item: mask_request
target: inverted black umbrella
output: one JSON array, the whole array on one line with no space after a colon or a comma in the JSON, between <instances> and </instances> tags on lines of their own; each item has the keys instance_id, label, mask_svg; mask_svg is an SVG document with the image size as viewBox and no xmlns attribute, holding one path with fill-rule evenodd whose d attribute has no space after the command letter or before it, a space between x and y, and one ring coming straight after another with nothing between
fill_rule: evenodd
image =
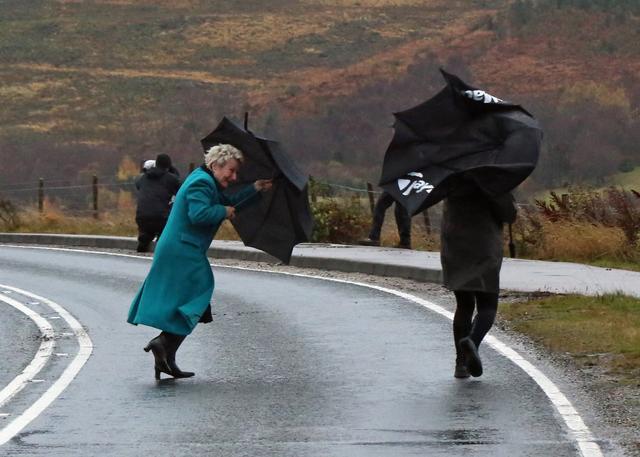
<instances>
[{"instance_id":1,"label":"inverted black umbrella","mask_svg":"<svg viewBox=\"0 0 640 457\"><path fill-rule=\"evenodd\" d=\"M205 151L216 144L231 144L243 152L245 160L238 173L238 182L228 188L227 192L232 194L248 184L258 179L275 179L272 191L263 194L259 202L249 205L238 204L236 215L232 222L245 245L261 249L288 264L293 248L296 244L310 240L313 223L308 198L307 176L300 171L278 142L256 136L247 129L246 120L244 129L225 117L217 127L200 141Z\"/></svg>"},{"instance_id":2,"label":"inverted black umbrella","mask_svg":"<svg viewBox=\"0 0 640 457\"><path fill-rule=\"evenodd\" d=\"M423 103L406 111L395 113L394 136L385 154L380 185L394 196L412 215L442 200L453 190L471 181L488 195L498 195L513 189L528 177L537 164L542 138L542 132L536 120L521 106L504 101L465 83L457 77L441 70L447 84L437 95Z\"/></svg>"}]
</instances>

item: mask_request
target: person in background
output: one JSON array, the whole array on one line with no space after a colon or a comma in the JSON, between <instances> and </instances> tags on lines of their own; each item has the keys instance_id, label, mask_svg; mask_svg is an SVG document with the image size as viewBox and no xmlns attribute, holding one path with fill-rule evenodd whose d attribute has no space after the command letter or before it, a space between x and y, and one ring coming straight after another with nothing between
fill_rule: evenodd
<instances>
[{"instance_id":1,"label":"person in background","mask_svg":"<svg viewBox=\"0 0 640 457\"><path fill-rule=\"evenodd\" d=\"M210 302L214 289L214 279L211 266L207 257L207 251L222 222L226 219L232 220L238 207L255 203L261 193L270 190L273 184L272 180L258 180L230 196L225 195L224 190L237 179L237 173L244 159L241 151L231 145L223 144L211 147L205 155L203 165L190 173L178 192L164 232L157 243L150 271L131 305L127 321L135 325L141 324L160 329L161 333L150 341L143 350L153 352L155 364L155 377L160 380L160 373L165 373L176 378L192 377L195 373L181 371L174 360L178 348L199 322L205 323L213 321Z\"/></svg>"},{"instance_id":2,"label":"person in background","mask_svg":"<svg viewBox=\"0 0 640 457\"><path fill-rule=\"evenodd\" d=\"M479 353L479 346L493 324L497 313L499 290L499 278L503 257L503 224L515 222L517 211L511 192L495 197L488 197L472 184L465 188L451 194L444 201L441 231L441 260L443 276L443 285L454 292L456 304L453 322L453 335L456 352L456 360L454 377L459 378L477 377L482 375L483 369Z\"/></svg>"},{"instance_id":3,"label":"person in background","mask_svg":"<svg viewBox=\"0 0 640 457\"><path fill-rule=\"evenodd\" d=\"M160 153L154 161L150 160L146 161L143 167L144 171L135 181L137 196L136 223L138 227L138 239L137 252L149 252L151 241L161 236L169 215L172 199L180 187L180 182L177 176L169 171L172 166L170 156Z\"/></svg>"},{"instance_id":4,"label":"person in background","mask_svg":"<svg viewBox=\"0 0 640 457\"><path fill-rule=\"evenodd\" d=\"M155 166L156 161L154 159L150 159L142 162L140 170L140 173L144 173Z\"/></svg>"},{"instance_id":5,"label":"person in background","mask_svg":"<svg viewBox=\"0 0 640 457\"><path fill-rule=\"evenodd\" d=\"M370 230L369 237L359 242L360 245L371 246L380 246L380 240L381 230L387 209L395 202L395 207L394 214L399 236L399 242L395 247L406 249L411 249L411 218L406 209L399 203L395 201L391 194L384 190L376 202L374 209L372 226Z\"/></svg>"}]
</instances>

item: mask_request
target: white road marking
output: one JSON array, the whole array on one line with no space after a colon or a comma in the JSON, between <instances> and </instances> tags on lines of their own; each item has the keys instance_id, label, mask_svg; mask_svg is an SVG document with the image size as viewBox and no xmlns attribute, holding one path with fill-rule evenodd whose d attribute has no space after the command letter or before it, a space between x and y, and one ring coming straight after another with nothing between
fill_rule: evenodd
<instances>
[{"instance_id":1,"label":"white road marking","mask_svg":"<svg viewBox=\"0 0 640 457\"><path fill-rule=\"evenodd\" d=\"M32 360L22 372L18 375L5 387L0 392L0 408L4 405L30 382L46 364L52 354L55 342L54 337L54 329L47 320L37 313L21 303L9 297L0 295L0 300L21 312L30 318L38 327L42 336L42 341L35 355Z\"/></svg>"},{"instance_id":2,"label":"white road marking","mask_svg":"<svg viewBox=\"0 0 640 457\"><path fill-rule=\"evenodd\" d=\"M0 446L4 444L17 434L26 426L37 417L65 390L79 372L88 359L92 352L93 348L92 342L82 325L66 310L58 304L50 300L27 291L6 285L0 285L0 287L37 300L51 308L65 320L76 336L79 346L78 353L56 381L45 391L43 395L21 414L0 430ZM43 380L32 380L35 382Z\"/></svg>"},{"instance_id":3,"label":"white road marking","mask_svg":"<svg viewBox=\"0 0 640 457\"><path fill-rule=\"evenodd\" d=\"M577 445L582 457L603 457L601 450L589 429L571 403L567 398L551 380L516 351L512 349L498 339L492 336L487 336L483 341L520 368L535 381L549 399L569 430L569 434ZM325 278L317 276L294 273L255 269L243 267L225 267L257 272L264 271L292 276L325 280L335 282L356 285L377 290L406 299L422 306L453 321L453 313L438 305L413 295L385 287L352 281L333 278ZM211 264L220 267L226 266Z\"/></svg>"},{"instance_id":4,"label":"white road marking","mask_svg":"<svg viewBox=\"0 0 640 457\"><path fill-rule=\"evenodd\" d=\"M493 336L487 336L484 341L500 354L522 369L540 387L563 420L582 457L603 457L600 447L591 432L569 400L549 378L517 352ZM296 273L284 272L244 267L237 267L214 264L210 264L214 267L276 274L329 281L360 286L376 290L397 296L420 305L448 319L453 321L453 313L440 306L411 294L384 287L353 281ZM0 245L1 246L16 248L76 252L109 256L153 260L145 256L78 249L12 245Z\"/></svg>"}]
</instances>

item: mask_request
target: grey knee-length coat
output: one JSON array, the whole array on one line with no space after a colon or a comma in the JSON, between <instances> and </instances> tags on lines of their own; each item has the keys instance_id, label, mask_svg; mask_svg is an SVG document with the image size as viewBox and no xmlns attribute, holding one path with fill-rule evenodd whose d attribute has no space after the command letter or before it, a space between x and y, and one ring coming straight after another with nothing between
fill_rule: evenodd
<instances>
[{"instance_id":1,"label":"grey knee-length coat","mask_svg":"<svg viewBox=\"0 0 640 457\"><path fill-rule=\"evenodd\" d=\"M513 197L509 192L498 197L490 198L478 190L468 190L462 193L451 195L444 201L444 205L441 232L441 261L443 273L443 284L449 289L455 291L474 291L499 293L499 276L503 258L503 224L515 222L516 210Z\"/></svg>"}]
</instances>

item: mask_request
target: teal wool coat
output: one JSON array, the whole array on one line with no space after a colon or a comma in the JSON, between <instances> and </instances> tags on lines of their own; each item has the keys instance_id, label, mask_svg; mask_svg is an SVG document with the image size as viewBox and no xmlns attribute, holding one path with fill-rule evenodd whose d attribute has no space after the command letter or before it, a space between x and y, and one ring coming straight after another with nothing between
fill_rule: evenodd
<instances>
[{"instance_id":1,"label":"teal wool coat","mask_svg":"<svg viewBox=\"0 0 640 457\"><path fill-rule=\"evenodd\" d=\"M195 170L187 178L178 192L166 225L157 243L150 271L131 305L127 321L132 324L141 324L157 328L170 333L181 335L190 334L209 305L214 289L214 279L211 267L207 258L207 251L220 225L226 216L225 206L232 206L241 202L253 200L252 195L259 195L252 185L229 197L225 196L216 180L208 169L202 167Z\"/></svg>"}]
</instances>

